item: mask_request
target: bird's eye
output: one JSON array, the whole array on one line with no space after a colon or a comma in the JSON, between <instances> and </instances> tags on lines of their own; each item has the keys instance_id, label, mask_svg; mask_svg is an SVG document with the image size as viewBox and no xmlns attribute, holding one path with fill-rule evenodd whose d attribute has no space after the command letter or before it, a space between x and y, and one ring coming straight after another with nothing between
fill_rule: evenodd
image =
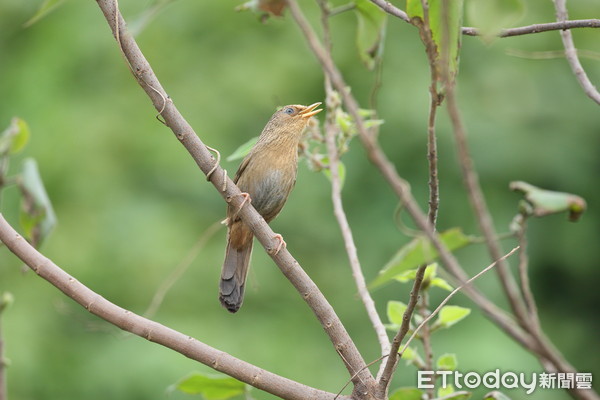
<instances>
[{"instance_id":1,"label":"bird's eye","mask_svg":"<svg viewBox=\"0 0 600 400\"><path fill-rule=\"evenodd\" d=\"M289 115L290 115L294 114L295 110L291 107L286 107L288 108L285 108L284 112Z\"/></svg>"}]
</instances>

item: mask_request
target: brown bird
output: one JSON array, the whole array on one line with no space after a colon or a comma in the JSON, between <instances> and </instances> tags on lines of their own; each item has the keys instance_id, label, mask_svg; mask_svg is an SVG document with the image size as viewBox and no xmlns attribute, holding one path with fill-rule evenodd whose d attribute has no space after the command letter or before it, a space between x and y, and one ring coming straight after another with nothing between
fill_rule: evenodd
<instances>
[{"instance_id":1,"label":"brown bird","mask_svg":"<svg viewBox=\"0 0 600 400\"><path fill-rule=\"evenodd\" d=\"M298 145L309 118L323 110L316 108L322 103L318 102L309 106L295 105L285 106L275 112L264 128L256 144L242 162L233 180L248 200L268 223L279 214L295 184L297 172ZM242 305L246 280L253 243L253 235L251 231L237 215L241 207L228 206L226 223L228 227L227 245L220 283L220 302L227 310L233 313L237 312ZM284 243L279 235L281 242L278 250Z\"/></svg>"}]
</instances>

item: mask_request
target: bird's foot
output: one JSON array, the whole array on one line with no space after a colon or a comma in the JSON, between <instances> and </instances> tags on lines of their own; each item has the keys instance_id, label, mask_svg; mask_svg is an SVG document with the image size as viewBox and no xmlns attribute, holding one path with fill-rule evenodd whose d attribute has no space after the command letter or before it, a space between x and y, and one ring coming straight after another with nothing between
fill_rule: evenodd
<instances>
[{"instance_id":1,"label":"bird's foot","mask_svg":"<svg viewBox=\"0 0 600 400\"><path fill-rule=\"evenodd\" d=\"M282 236L283 235L277 234L272 238L279 240L279 243L275 249L269 249L269 253L276 256L283 247L287 247L287 245Z\"/></svg>"}]
</instances>

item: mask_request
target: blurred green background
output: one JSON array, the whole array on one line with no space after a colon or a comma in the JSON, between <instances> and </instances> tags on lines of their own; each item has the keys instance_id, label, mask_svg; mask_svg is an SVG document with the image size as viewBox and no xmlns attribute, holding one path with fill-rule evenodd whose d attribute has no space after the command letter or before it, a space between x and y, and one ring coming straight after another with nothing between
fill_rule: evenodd
<instances>
[{"instance_id":1,"label":"blurred green background","mask_svg":"<svg viewBox=\"0 0 600 400\"><path fill-rule=\"evenodd\" d=\"M68 1L30 28L22 28L42 2L0 1L0 129L15 115L28 121L33 135L25 152L11 162L15 173L25 155L37 160L60 223L41 250L70 274L111 301L137 313L144 313L156 290L211 225L224 217L225 204L169 130L154 119L156 112L127 69L98 6L92 1ZM598 106L585 96L562 57L535 58L536 52L556 52L562 48L558 31L486 42L478 38L464 37L458 91L473 155L498 231L506 232L520 197L507 189L509 181L522 180L550 189L583 195L590 209L573 225L563 214L530 221L531 279L543 326L552 340L579 370L591 372L599 379L600 227L599 221L600 115ZM259 133L276 106L291 103L307 104L323 100L322 72L289 15L260 24L255 14L233 12L239 1L178 1L163 9L136 38L173 101L206 143L226 154ZM32 273L22 274L21 263L4 248L0 249L0 290L13 292L16 303L2 315L6 355L11 361L8 376L10 400L189 398L181 393L167 394L167 387L192 370L210 370L169 350L121 332L93 316ZM245 303L240 313L231 316L217 302L217 286L225 241L224 228L212 237L186 273L168 293L154 319L272 372L336 393L349 378L325 334L299 296L259 246L254 253ZM339 231L332 214L328 180L301 164L296 189L272 228L285 236L288 247L331 302L367 360L378 358L378 344L355 290ZM377 97L379 116L386 121L380 132L381 144L424 208L427 200L426 128L429 71L417 31L403 21L389 19L381 89ZM411 239L399 232L392 217L398 202L356 140L343 158L348 169L343 197L367 280L372 280L397 249ZM536 361L475 310L463 323L433 336L434 354L457 352L460 371L491 371L542 372ZM446 112L441 111L438 123L441 189L440 230L461 225L467 233L478 233L461 181ZM354 45L357 17L348 12L332 19L335 58L358 99L366 107L375 76L361 64ZM576 46L591 53L582 60L593 82L600 83L600 30L575 30ZM468 272L474 274L490 262L483 246L472 246L456 253ZM551 2L530 2L518 26L554 20ZM408 300L408 286L393 283L373 293L383 317L387 300ZM569 3L571 19L599 17L598 0L577 0ZM3 192L2 211L12 223L17 224L18 196L15 188ZM493 272L479 281L479 287L500 305L506 305ZM125 17L133 23L151 3L147 1L119 1ZM393 386L416 384L415 367L400 365ZM567 399L560 390L538 390L532 399ZM300 2L315 26L319 12L312 1ZM452 303L470 307L470 300L459 294ZM432 304L442 301L445 291L433 290ZM254 399L269 399L274 397L254 390ZM232 176L238 162L223 163ZM516 243L510 238L503 246L511 249Z\"/></svg>"}]
</instances>

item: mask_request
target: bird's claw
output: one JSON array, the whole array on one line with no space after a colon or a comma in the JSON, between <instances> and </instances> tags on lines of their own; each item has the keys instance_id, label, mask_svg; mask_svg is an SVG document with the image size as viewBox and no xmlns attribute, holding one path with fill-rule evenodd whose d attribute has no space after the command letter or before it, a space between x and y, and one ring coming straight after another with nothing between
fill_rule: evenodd
<instances>
[{"instance_id":1,"label":"bird's claw","mask_svg":"<svg viewBox=\"0 0 600 400\"><path fill-rule=\"evenodd\" d=\"M287 245L282 236L283 235L277 234L272 238L279 240L279 243L275 249L270 249L269 253L270 252L273 255L277 255L279 252L283 247L287 247Z\"/></svg>"}]
</instances>

